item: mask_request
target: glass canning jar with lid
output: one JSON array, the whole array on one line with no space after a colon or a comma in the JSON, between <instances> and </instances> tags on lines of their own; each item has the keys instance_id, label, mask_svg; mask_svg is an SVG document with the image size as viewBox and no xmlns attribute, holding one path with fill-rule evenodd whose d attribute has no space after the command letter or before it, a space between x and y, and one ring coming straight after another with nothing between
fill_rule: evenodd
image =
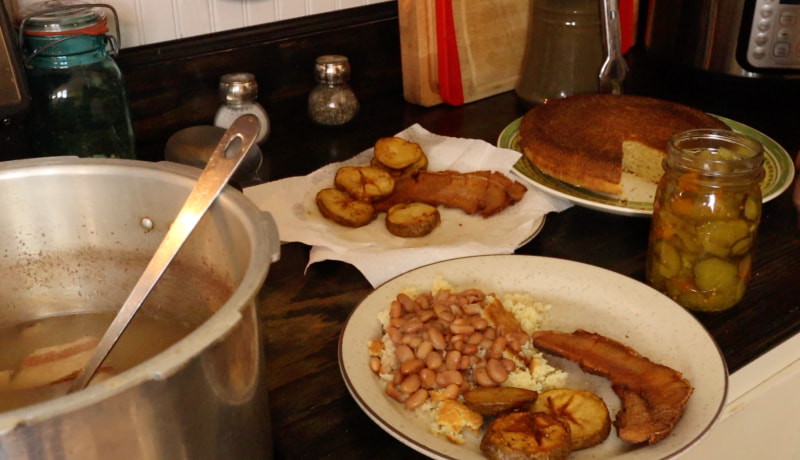
<instances>
[{"instance_id":1,"label":"glass canning jar with lid","mask_svg":"<svg viewBox=\"0 0 800 460\"><path fill-rule=\"evenodd\" d=\"M27 126L32 152L38 156L73 155L83 157L102 157L135 158L134 135L123 75L112 57L119 49L119 22L113 7L103 4L89 4L68 0L49 0L32 4L22 11L19 27L20 41L25 59L25 68L31 95L31 105ZM103 8L111 10L115 14L116 37L108 35L108 20Z\"/></svg>"},{"instance_id":2,"label":"glass canning jar with lid","mask_svg":"<svg viewBox=\"0 0 800 460\"><path fill-rule=\"evenodd\" d=\"M732 307L741 300L751 275L757 231L761 217L762 201L760 182L764 176L763 161L763 147L759 141L747 135L728 130L698 129L675 134L668 143L664 166L665 172L657 189L649 238L646 271L647 282L686 308L698 311L721 311Z\"/></svg>"}]
</instances>

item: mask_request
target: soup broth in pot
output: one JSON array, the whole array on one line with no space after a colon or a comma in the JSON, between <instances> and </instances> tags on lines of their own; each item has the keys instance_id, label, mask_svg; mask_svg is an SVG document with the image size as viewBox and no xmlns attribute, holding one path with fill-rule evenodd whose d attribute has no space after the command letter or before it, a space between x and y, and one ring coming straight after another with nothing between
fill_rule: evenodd
<instances>
[{"instance_id":1,"label":"soup broth in pot","mask_svg":"<svg viewBox=\"0 0 800 460\"><path fill-rule=\"evenodd\" d=\"M72 381L93 352L99 340L116 315L111 311L54 316L0 328L0 412L8 411L64 395ZM166 320L143 314L137 313L89 385L120 373L147 360L166 349L190 333L193 328L189 325Z\"/></svg>"}]
</instances>

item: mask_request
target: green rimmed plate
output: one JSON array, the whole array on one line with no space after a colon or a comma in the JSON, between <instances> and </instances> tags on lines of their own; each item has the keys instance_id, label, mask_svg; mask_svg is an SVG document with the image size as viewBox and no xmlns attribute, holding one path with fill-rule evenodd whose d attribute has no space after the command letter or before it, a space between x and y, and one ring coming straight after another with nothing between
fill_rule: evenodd
<instances>
[{"instance_id":1,"label":"green rimmed plate","mask_svg":"<svg viewBox=\"0 0 800 460\"><path fill-rule=\"evenodd\" d=\"M617 214L635 216L651 216L653 207L652 196L646 195L646 198L623 200L615 197L594 192L562 182L542 172L526 157L522 156L514 166L513 171L524 180L546 193L569 201L575 204L597 210ZM771 138L757 130L739 122L723 117L714 115L735 131L747 134L759 140L764 146L764 162L765 176L761 183L763 202L768 202L781 194L791 185L794 175L794 166L788 152ZM500 134L497 143L498 147L522 151L519 145L519 129L522 118L521 116L506 126Z\"/></svg>"}]
</instances>

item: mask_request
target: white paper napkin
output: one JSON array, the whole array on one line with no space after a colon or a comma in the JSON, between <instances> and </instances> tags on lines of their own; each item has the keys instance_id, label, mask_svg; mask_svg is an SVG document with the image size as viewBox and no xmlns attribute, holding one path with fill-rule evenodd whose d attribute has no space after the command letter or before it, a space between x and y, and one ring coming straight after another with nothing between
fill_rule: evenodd
<instances>
[{"instance_id":1,"label":"white paper napkin","mask_svg":"<svg viewBox=\"0 0 800 460\"><path fill-rule=\"evenodd\" d=\"M325 260L337 260L352 264L359 269L374 287L409 270L438 261L466 256L511 253L538 231L545 215L550 212L559 212L571 206L570 202L550 196L530 186L520 202L489 218L466 214L460 210L440 208L441 224L430 234L421 238L399 238L386 231L383 214L369 225L359 228L346 228L322 217L316 206L315 197L319 190L332 186L336 170L345 165L368 165L373 153L371 148L346 161L327 165L306 176L288 178L247 188L244 192L261 210L270 212L276 222L282 242L300 242L312 246L308 265ZM416 124L395 135L419 144L428 157L430 171L453 170L464 172L487 170L502 172L514 180L511 169L522 154L514 150L499 148L481 140L448 137L433 134Z\"/></svg>"}]
</instances>

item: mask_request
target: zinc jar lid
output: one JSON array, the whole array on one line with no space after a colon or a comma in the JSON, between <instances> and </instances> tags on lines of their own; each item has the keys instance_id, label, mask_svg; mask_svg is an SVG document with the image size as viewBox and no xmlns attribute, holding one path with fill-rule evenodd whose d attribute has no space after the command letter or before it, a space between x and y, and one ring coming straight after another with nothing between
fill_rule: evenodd
<instances>
[{"instance_id":1,"label":"zinc jar lid","mask_svg":"<svg viewBox=\"0 0 800 460\"><path fill-rule=\"evenodd\" d=\"M108 32L107 17L101 8L93 8L87 5L84 0L46 0L31 4L19 12L20 21L27 17L24 27L24 34L29 35L45 36L52 35L71 35L75 34L98 35L103 35Z\"/></svg>"}]
</instances>

